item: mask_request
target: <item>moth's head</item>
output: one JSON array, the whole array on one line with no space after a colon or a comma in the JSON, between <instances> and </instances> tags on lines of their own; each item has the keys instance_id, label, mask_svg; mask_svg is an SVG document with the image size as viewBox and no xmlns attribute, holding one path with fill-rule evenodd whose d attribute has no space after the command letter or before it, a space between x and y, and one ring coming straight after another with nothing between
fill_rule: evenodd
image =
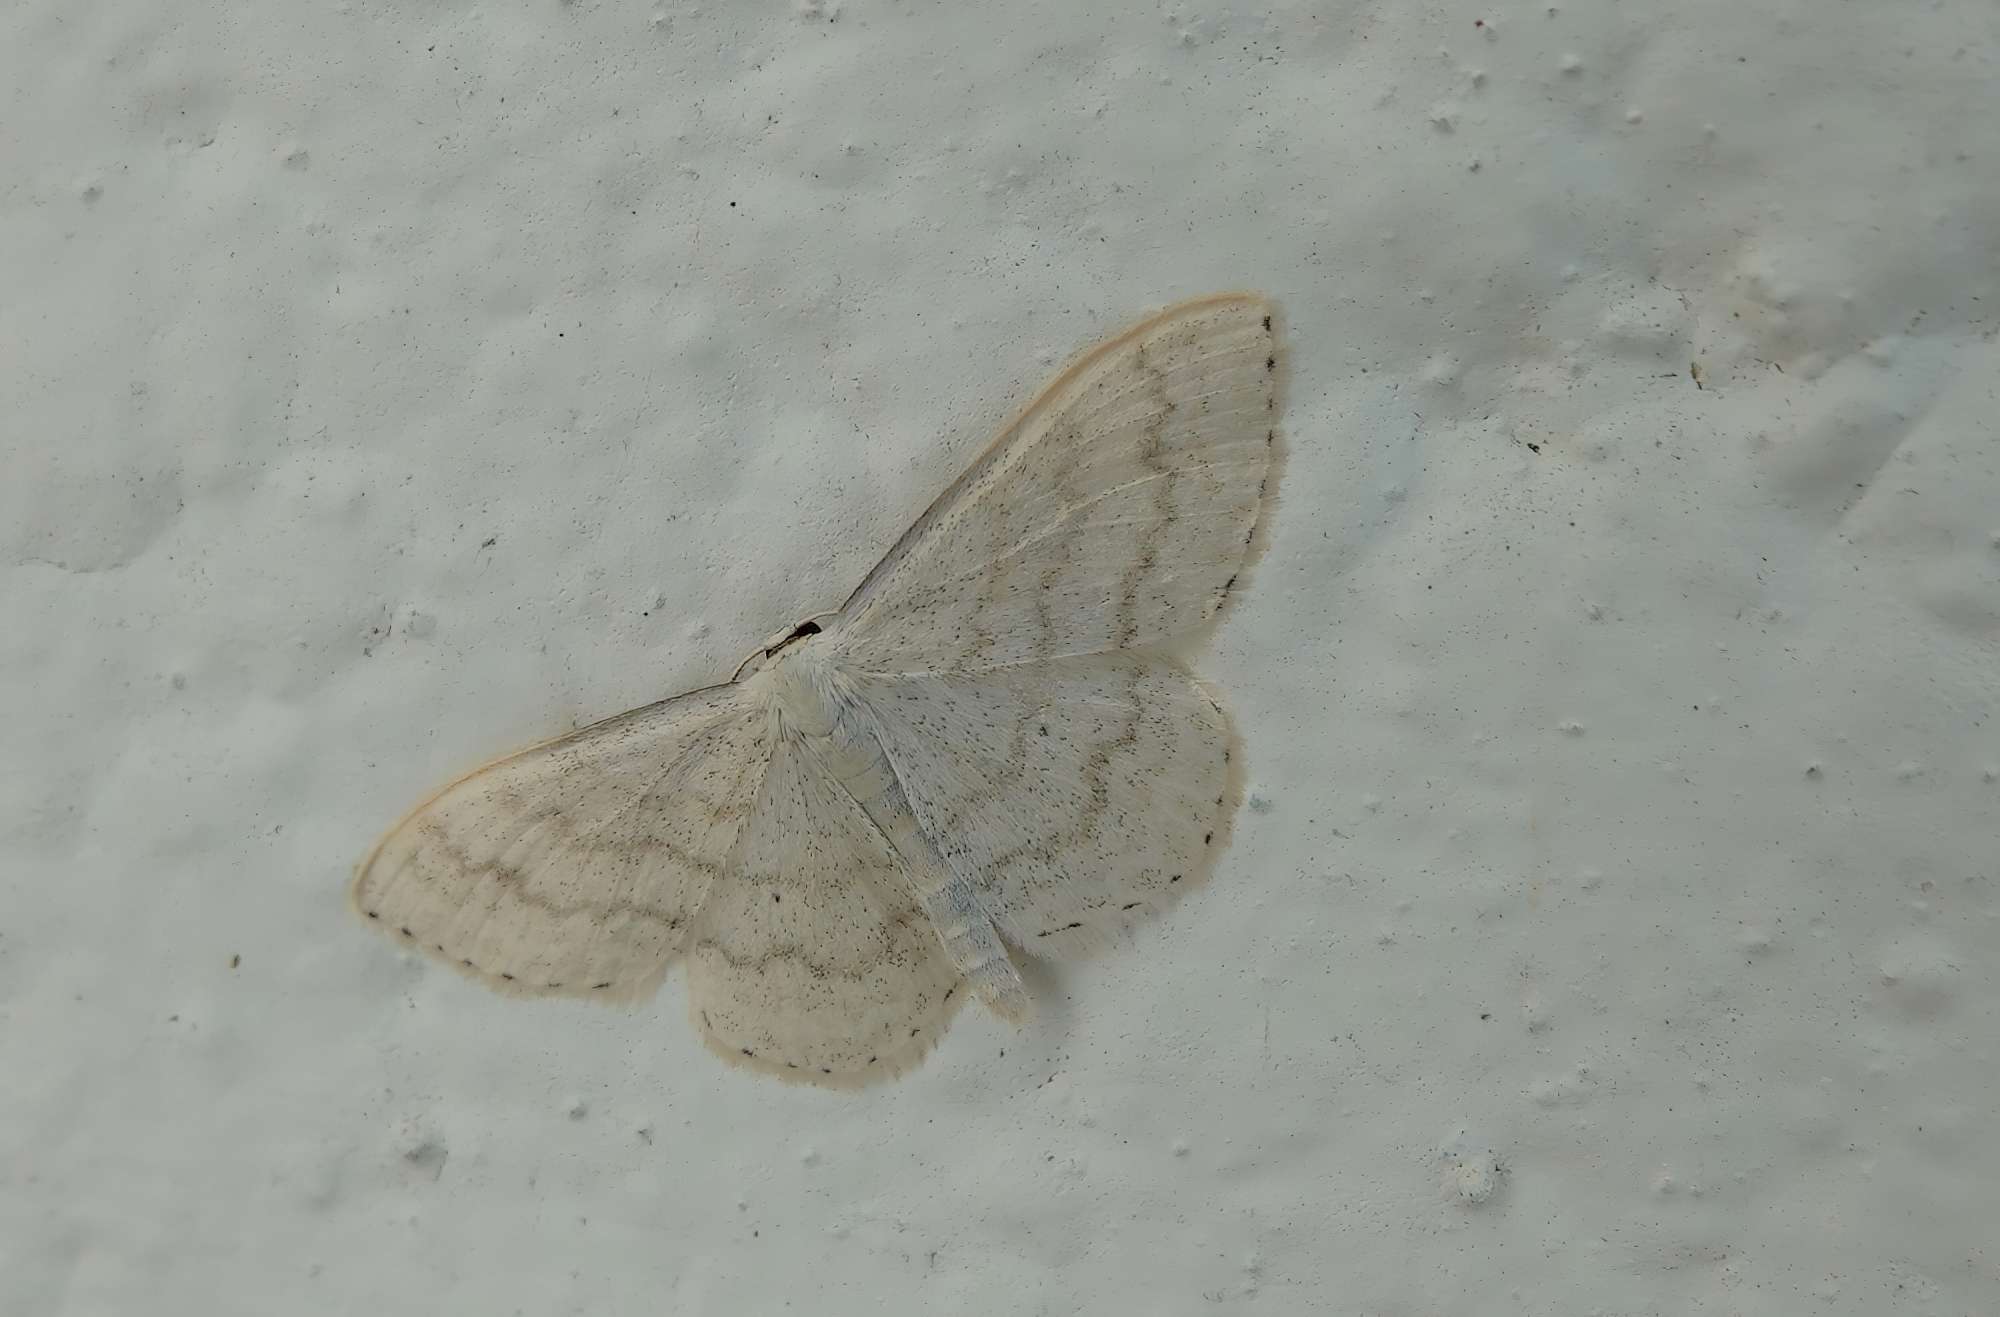
<instances>
[{"instance_id":1,"label":"moth's head","mask_svg":"<svg viewBox=\"0 0 2000 1317\"><path fill-rule=\"evenodd\" d=\"M832 616L823 614L805 620L776 632L742 661L731 680L740 681L762 670L784 650L811 636L822 633L818 618Z\"/></svg>"}]
</instances>

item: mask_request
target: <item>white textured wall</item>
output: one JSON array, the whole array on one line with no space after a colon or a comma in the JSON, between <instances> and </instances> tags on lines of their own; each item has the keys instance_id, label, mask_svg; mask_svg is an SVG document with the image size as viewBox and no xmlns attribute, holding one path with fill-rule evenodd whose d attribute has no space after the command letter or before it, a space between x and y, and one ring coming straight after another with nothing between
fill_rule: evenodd
<instances>
[{"instance_id":1,"label":"white textured wall","mask_svg":"<svg viewBox=\"0 0 2000 1317\"><path fill-rule=\"evenodd\" d=\"M1988 1314L2000 1310L2000 841L2000 148L2000 13L1991 4L1325 5L538 0L474 4L13 0L0 26L0 1309L9 1314L781 1313ZM1251 756L1253 801L1215 883L1114 956L1034 978L1046 1015L1021 1036L972 1011L914 1077L855 1097L791 1089L721 1068L686 1028L678 982L633 1014L504 1001L394 951L342 910L348 868L380 827L442 775L511 745L717 677L777 626L837 601L1009 410L1069 351L1162 301L1231 285L1277 295L1290 322L1290 459L1270 553L1204 668L1230 695Z\"/></svg>"}]
</instances>

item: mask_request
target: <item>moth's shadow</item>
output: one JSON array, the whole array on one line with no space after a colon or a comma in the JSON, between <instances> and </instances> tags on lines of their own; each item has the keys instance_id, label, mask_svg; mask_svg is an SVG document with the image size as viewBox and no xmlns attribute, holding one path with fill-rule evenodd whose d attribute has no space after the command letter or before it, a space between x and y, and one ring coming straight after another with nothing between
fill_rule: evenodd
<instances>
[{"instance_id":1,"label":"moth's shadow","mask_svg":"<svg viewBox=\"0 0 2000 1317\"><path fill-rule=\"evenodd\" d=\"M1074 1027L1074 999L1068 984L1069 972L1065 966L1024 954L1017 954L1014 958L1017 969L1035 1007L1035 1015L1021 1040L1054 1064L1063 1052Z\"/></svg>"}]
</instances>

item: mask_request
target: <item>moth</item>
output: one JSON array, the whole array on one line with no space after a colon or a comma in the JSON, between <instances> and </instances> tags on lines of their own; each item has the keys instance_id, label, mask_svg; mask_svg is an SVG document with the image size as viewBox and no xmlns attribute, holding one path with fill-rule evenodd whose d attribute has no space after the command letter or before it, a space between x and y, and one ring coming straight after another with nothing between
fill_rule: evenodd
<instances>
[{"instance_id":1,"label":"moth","mask_svg":"<svg viewBox=\"0 0 2000 1317\"><path fill-rule=\"evenodd\" d=\"M1177 304L1090 348L1058 374L916 521L840 607L784 629L753 651L730 680L616 716L482 767L440 789L394 826L359 865L350 890L356 912L387 935L503 993L631 1002L652 996L673 964L686 962L689 1011L702 1040L727 1061L788 1080L851 1088L906 1072L926 1055L969 996L1016 1025L1032 1012L1019 958L1081 956L1162 910L1212 873L1241 797L1231 720L1183 659L1239 585L1271 502L1277 455L1279 354L1272 303L1254 294L1222 294Z\"/></svg>"}]
</instances>

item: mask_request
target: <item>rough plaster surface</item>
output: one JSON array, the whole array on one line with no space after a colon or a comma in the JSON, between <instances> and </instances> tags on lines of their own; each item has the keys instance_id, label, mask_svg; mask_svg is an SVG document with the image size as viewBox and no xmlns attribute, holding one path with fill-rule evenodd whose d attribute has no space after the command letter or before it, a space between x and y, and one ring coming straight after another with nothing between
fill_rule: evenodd
<instances>
[{"instance_id":1,"label":"rough plaster surface","mask_svg":"<svg viewBox=\"0 0 2000 1317\"><path fill-rule=\"evenodd\" d=\"M22 3L0 18L0 1114L0 1308L11 1313L721 1313L1985 1314L2000 1310L2000 721L2000 151L2000 16L1990 4L1611 6L807 3ZM776 627L834 603L1057 360L1151 305L1239 285L1281 298L1291 337L1290 462L1268 557L1204 666L1230 694L1251 756L1251 802L1214 884L1119 952L1035 983L1051 1010L1023 1035L971 1012L915 1076L855 1097L788 1088L720 1068L682 1025L678 983L634 1013L499 1000L370 938L341 908L349 865L417 792L493 752L719 676Z\"/></svg>"}]
</instances>

